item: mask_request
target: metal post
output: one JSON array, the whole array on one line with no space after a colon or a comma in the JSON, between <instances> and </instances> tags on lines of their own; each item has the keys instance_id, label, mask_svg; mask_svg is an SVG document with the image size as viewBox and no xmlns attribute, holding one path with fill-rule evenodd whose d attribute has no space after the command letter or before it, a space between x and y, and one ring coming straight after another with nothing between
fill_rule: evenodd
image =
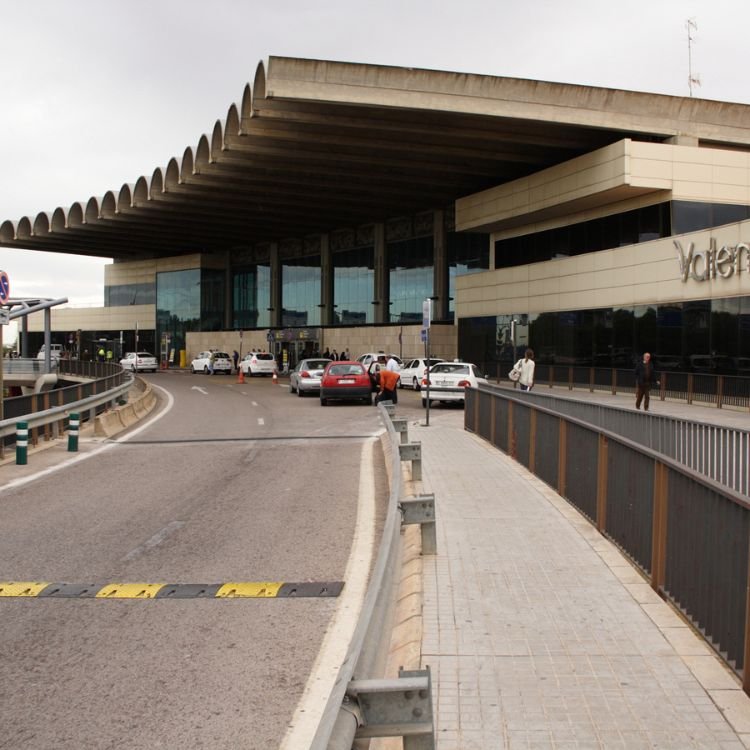
<instances>
[{"instance_id":1,"label":"metal post","mask_svg":"<svg viewBox=\"0 0 750 750\"><path fill-rule=\"evenodd\" d=\"M22 421L17 423L16 434L16 465L27 465L28 438L28 422Z\"/></svg>"},{"instance_id":2,"label":"metal post","mask_svg":"<svg viewBox=\"0 0 750 750\"><path fill-rule=\"evenodd\" d=\"M71 413L69 418L68 427L68 452L78 452L78 444L80 421L80 415L77 413Z\"/></svg>"}]
</instances>

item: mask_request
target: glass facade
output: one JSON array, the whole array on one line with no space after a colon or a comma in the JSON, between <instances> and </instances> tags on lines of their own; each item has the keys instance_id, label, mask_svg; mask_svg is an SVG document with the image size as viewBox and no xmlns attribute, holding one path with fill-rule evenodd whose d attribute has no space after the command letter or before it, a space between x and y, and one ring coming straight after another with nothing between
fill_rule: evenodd
<instances>
[{"instance_id":1,"label":"glass facade","mask_svg":"<svg viewBox=\"0 0 750 750\"><path fill-rule=\"evenodd\" d=\"M270 323L270 283L271 275L270 264L258 265L234 270L232 276L233 310L233 329L248 329L268 327Z\"/></svg>"},{"instance_id":2,"label":"glass facade","mask_svg":"<svg viewBox=\"0 0 750 750\"><path fill-rule=\"evenodd\" d=\"M449 299L449 319L454 319L455 307L454 307L456 279L458 276L489 270L489 235L480 233L469 233L447 232L447 264Z\"/></svg>"},{"instance_id":3,"label":"glass facade","mask_svg":"<svg viewBox=\"0 0 750 750\"><path fill-rule=\"evenodd\" d=\"M321 259L319 255L284 259L281 266L282 288L282 327L309 326L320 326L321 312Z\"/></svg>"},{"instance_id":4,"label":"glass facade","mask_svg":"<svg viewBox=\"0 0 750 750\"><path fill-rule=\"evenodd\" d=\"M389 322L413 323L422 321L422 304L425 298L433 296L433 259L434 255L432 235L387 243L387 265L389 272L389 287L390 313Z\"/></svg>"},{"instance_id":5,"label":"glass facade","mask_svg":"<svg viewBox=\"0 0 750 750\"><path fill-rule=\"evenodd\" d=\"M372 302L374 298L374 247L365 247L333 253L334 299L334 319L336 324L347 325L360 325L374 323L374 314Z\"/></svg>"},{"instance_id":6,"label":"glass facade","mask_svg":"<svg viewBox=\"0 0 750 750\"><path fill-rule=\"evenodd\" d=\"M110 307L136 305L155 304L156 300L156 287L155 283L138 283L134 284L105 286L104 291L104 307Z\"/></svg>"},{"instance_id":7,"label":"glass facade","mask_svg":"<svg viewBox=\"0 0 750 750\"><path fill-rule=\"evenodd\" d=\"M750 375L750 296L725 299L690 301L679 303L558 312L514 316L508 315L460 319L458 323L458 355L491 371L496 366L509 368L514 360L510 332L510 319L518 320L520 331L528 330L528 345L535 351L535 360L541 364L607 367L631 369L645 350L651 352L658 370ZM516 349L525 349L526 341Z\"/></svg>"},{"instance_id":8,"label":"glass facade","mask_svg":"<svg viewBox=\"0 0 750 750\"><path fill-rule=\"evenodd\" d=\"M158 273L156 284L156 312L157 342L161 341L163 334L170 334L170 348L178 352L186 348L185 335L188 331L213 331L223 329L225 292L224 272L220 270L196 268L180 271Z\"/></svg>"},{"instance_id":9,"label":"glass facade","mask_svg":"<svg viewBox=\"0 0 750 750\"><path fill-rule=\"evenodd\" d=\"M510 267L635 244L669 236L691 232L735 222L750 218L750 207L745 206L678 201L673 201L596 219L572 225L496 241L495 246L495 268Z\"/></svg>"}]
</instances>

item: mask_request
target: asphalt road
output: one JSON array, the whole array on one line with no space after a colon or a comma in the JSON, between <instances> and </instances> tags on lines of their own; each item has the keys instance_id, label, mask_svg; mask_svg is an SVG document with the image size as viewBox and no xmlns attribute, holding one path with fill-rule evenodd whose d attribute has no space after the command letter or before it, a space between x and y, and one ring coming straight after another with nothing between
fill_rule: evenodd
<instances>
[{"instance_id":1,"label":"asphalt road","mask_svg":"<svg viewBox=\"0 0 750 750\"><path fill-rule=\"evenodd\" d=\"M171 372L145 376L164 389L160 417L129 440L32 482L0 492L0 580L104 584L114 582L217 583L243 581L343 581L357 515L363 457L370 451L377 512L365 523L376 537L387 494L383 455L374 437L382 428L376 408L344 404L321 408L317 399L290 397L285 383L255 378L242 385L232 377ZM336 598L121 600L0 597L0 748L41 750L130 748L278 748L301 695L338 602ZM404 393L418 414L418 394Z\"/></svg>"}]
</instances>

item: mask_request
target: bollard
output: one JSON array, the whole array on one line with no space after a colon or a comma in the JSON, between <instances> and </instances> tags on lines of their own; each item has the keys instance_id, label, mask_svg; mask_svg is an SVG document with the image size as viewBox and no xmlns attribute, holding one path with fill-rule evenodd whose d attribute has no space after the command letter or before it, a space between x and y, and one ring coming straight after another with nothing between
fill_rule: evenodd
<instances>
[{"instance_id":1,"label":"bollard","mask_svg":"<svg viewBox=\"0 0 750 750\"><path fill-rule=\"evenodd\" d=\"M16 435L16 465L27 465L28 437L28 422L17 422Z\"/></svg>"},{"instance_id":2,"label":"bollard","mask_svg":"<svg viewBox=\"0 0 750 750\"><path fill-rule=\"evenodd\" d=\"M80 420L80 415L77 413L71 413L69 417L68 426L68 452L78 452L78 443Z\"/></svg>"}]
</instances>

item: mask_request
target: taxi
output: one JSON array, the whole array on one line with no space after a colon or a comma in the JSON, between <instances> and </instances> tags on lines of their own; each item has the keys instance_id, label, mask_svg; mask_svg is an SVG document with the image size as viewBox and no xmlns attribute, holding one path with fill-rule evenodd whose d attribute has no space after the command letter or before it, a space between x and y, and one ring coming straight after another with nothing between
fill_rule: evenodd
<instances>
[{"instance_id":1,"label":"taxi","mask_svg":"<svg viewBox=\"0 0 750 750\"><path fill-rule=\"evenodd\" d=\"M476 388L479 384L488 385L488 381L475 364L460 361L438 362L432 366L422 380L421 388L422 398L422 404L425 408L428 403L426 389L429 380L429 401L446 403L451 402L465 402L465 388L470 387Z\"/></svg>"}]
</instances>

